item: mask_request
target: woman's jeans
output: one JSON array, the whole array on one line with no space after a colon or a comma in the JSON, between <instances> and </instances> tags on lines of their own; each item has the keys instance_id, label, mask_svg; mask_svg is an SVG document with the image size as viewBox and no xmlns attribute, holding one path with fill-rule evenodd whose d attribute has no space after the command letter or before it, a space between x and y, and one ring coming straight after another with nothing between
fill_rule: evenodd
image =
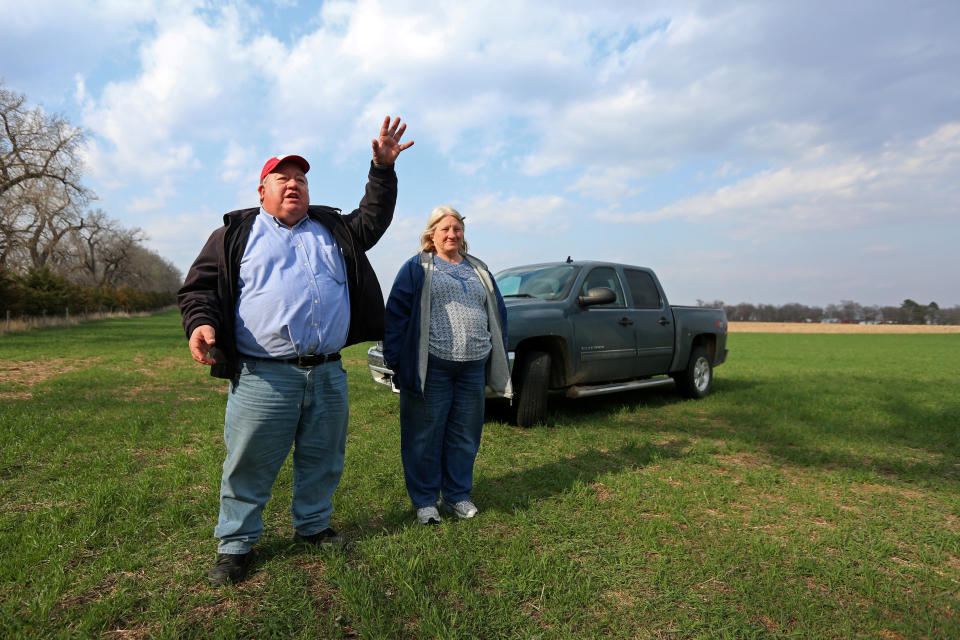
<instances>
[{"instance_id":1,"label":"woman's jeans","mask_svg":"<svg viewBox=\"0 0 960 640\"><path fill-rule=\"evenodd\" d=\"M348 419L347 376L339 360L308 368L299 368L296 364L241 358L241 376L231 388L227 402L224 435L227 451L221 483L219 520L214 535L220 539L218 553L242 554L248 552L263 532L262 513L280 469L293 446L293 494L291 511L294 528L301 536L309 536L328 528L332 509L332 497L342 475Z\"/></svg>"},{"instance_id":2,"label":"woman's jeans","mask_svg":"<svg viewBox=\"0 0 960 640\"><path fill-rule=\"evenodd\" d=\"M435 505L441 495L451 503L469 499L473 484L473 467L480 443L484 418L486 375L486 359L466 362L448 361L429 355L423 398L403 391L400 395L401 453L407 489L415 509Z\"/></svg>"}]
</instances>

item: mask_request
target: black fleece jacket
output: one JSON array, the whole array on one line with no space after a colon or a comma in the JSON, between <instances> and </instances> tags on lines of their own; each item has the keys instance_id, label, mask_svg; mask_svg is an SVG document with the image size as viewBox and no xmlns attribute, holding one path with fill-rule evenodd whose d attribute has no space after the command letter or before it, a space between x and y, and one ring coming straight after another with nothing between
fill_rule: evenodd
<instances>
[{"instance_id":1,"label":"black fleece jacket","mask_svg":"<svg viewBox=\"0 0 960 640\"><path fill-rule=\"evenodd\" d=\"M214 326L216 342L210 354L216 362L210 369L211 376L230 379L238 376L238 355L235 338L236 297L239 267L253 222L260 211L259 207L233 211L224 215L224 225L213 232L190 269L178 294L178 302L187 338L200 325ZM350 302L350 324L346 346L360 342L382 339L384 330L384 305L381 287L365 253L382 237L392 220L397 196L397 179L393 167L379 168L371 164L365 194L358 208L348 215L342 215L339 209L322 206L309 206L307 215L324 225L332 234L343 253L346 265Z\"/></svg>"}]
</instances>

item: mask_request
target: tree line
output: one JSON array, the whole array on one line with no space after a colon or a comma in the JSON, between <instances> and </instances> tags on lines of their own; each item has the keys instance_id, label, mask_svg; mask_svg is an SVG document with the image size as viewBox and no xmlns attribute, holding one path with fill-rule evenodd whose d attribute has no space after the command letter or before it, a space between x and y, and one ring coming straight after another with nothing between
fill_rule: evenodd
<instances>
[{"instance_id":1,"label":"tree line","mask_svg":"<svg viewBox=\"0 0 960 640\"><path fill-rule=\"evenodd\" d=\"M22 315L59 314L67 310L80 311L100 309L135 311L154 309L173 304L183 276L171 263L143 245L147 238L140 228L126 228L99 209L88 208L97 196L82 183L83 167L80 155L86 134L60 116L26 104L26 96L7 89L0 80L0 258L0 310Z\"/></svg>"},{"instance_id":2,"label":"tree line","mask_svg":"<svg viewBox=\"0 0 960 640\"><path fill-rule=\"evenodd\" d=\"M951 325L960 324L960 306L942 308L934 301L924 305L907 298L900 306L864 306L849 300L842 301L838 304L830 304L824 307L803 305L798 303L791 303L780 305L740 303L735 305L727 305L721 299L710 302L697 300L697 306L711 308L724 309L729 321L784 322L828 322L880 324L884 323L907 324L940 324Z\"/></svg>"}]
</instances>

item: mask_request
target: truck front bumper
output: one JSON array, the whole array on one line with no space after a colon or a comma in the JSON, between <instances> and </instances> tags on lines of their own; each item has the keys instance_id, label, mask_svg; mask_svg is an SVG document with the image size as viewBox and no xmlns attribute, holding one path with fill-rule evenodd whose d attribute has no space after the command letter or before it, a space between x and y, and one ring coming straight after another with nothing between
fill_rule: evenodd
<instances>
[{"instance_id":1,"label":"truck front bumper","mask_svg":"<svg viewBox=\"0 0 960 640\"><path fill-rule=\"evenodd\" d=\"M399 393L399 389L395 385L393 379L393 372L386 364L383 357L382 342L379 341L368 349L367 354L368 367L370 371L371 376L375 382L390 388L394 393ZM509 365L512 371L515 352L508 352L508 359ZM487 398L495 398L500 397L495 394L487 386L486 393Z\"/></svg>"}]
</instances>

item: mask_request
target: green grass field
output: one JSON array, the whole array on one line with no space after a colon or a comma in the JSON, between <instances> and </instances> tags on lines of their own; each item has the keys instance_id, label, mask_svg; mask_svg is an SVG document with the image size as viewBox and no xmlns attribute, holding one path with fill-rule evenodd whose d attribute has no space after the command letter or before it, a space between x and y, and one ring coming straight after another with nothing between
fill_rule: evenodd
<instances>
[{"instance_id":1,"label":"green grass field","mask_svg":"<svg viewBox=\"0 0 960 640\"><path fill-rule=\"evenodd\" d=\"M714 394L703 401L681 401L670 388L578 400L554 399L550 427L523 430L504 423L500 408L491 408L477 465L474 498L482 512L476 519L427 528L416 524L405 492L400 464L396 396L369 380L363 345L346 350L344 363L350 377L352 415L345 474L335 500L334 524L351 542L345 552L319 554L292 543L289 510L291 479L289 460L274 488L255 572L243 584L214 591L204 577L214 558L225 385L190 360L175 312L0 336L0 637L7 638L761 638L959 638L960 623L960 335L821 335L731 334L729 362L718 369Z\"/></svg>"}]
</instances>

